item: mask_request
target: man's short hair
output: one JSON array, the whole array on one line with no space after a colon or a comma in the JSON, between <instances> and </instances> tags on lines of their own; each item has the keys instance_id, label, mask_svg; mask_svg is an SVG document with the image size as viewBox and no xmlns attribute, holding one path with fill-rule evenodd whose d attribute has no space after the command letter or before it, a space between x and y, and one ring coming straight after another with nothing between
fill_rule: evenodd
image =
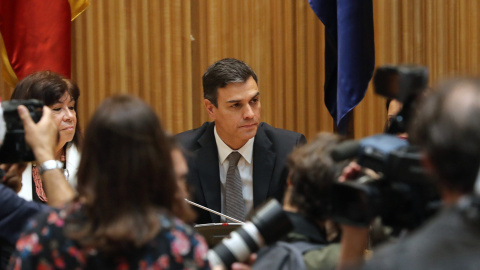
<instances>
[{"instance_id":1,"label":"man's short hair","mask_svg":"<svg viewBox=\"0 0 480 270\"><path fill-rule=\"evenodd\" d=\"M476 79L458 79L444 84L435 92L426 97L414 120L410 133L414 143L422 147L433 165L434 176L444 188L467 194L472 192L480 164L480 81Z\"/></svg>"},{"instance_id":2,"label":"man's short hair","mask_svg":"<svg viewBox=\"0 0 480 270\"><path fill-rule=\"evenodd\" d=\"M315 220L322 220L326 218L327 207L330 201L332 183L333 184L341 174L343 168L347 165L347 161L339 162L335 162L330 156L332 149L344 139L337 135L329 133L320 133L313 141L294 150L290 155L288 159L288 166L290 174L289 179L292 189L292 193L290 199L290 204L297 207L300 214L308 218Z\"/></svg>"},{"instance_id":3,"label":"man's short hair","mask_svg":"<svg viewBox=\"0 0 480 270\"><path fill-rule=\"evenodd\" d=\"M242 83L247 81L251 76L258 84L257 75L247 64L240 60L232 58L226 58L216 62L209 67L202 77L204 94L204 98L207 99L216 107L218 106L217 100L218 92L218 88L222 88L226 86L231 83L241 82Z\"/></svg>"}]
</instances>

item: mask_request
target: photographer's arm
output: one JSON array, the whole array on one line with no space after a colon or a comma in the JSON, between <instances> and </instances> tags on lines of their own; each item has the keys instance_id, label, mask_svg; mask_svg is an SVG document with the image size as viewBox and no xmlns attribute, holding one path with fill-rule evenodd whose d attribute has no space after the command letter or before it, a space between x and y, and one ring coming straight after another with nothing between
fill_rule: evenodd
<instances>
[{"instance_id":1,"label":"photographer's arm","mask_svg":"<svg viewBox=\"0 0 480 270\"><path fill-rule=\"evenodd\" d=\"M337 266L337 270L344 270L357 269L361 267L363 263L365 251L367 246L369 231L368 227L358 227L342 224L341 248L339 260ZM355 162L350 162L350 164L343 169L342 174L339 178L339 182L345 182L359 177L362 172L362 167Z\"/></svg>"},{"instance_id":2,"label":"photographer's arm","mask_svg":"<svg viewBox=\"0 0 480 270\"><path fill-rule=\"evenodd\" d=\"M361 267L363 263L365 251L367 247L367 243L368 239L369 231L368 227L363 228L346 225L341 225L342 229L341 248L339 260L337 267L337 270L344 270L357 269Z\"/></svg>"},{"instance_id":3,"label":"photographer's arm","mask_svg":"<svg viewBox=\"0 0 480 270\"><path fill-rule=\"evenodd\" d=\"M30 201L27 201L21 198L10 188L0 183L0 238L7 240L10 244L14 245L18 239L22 229L30 218L39 212L48 209L46 205Z\"/></svg>"},{"instance_id":4,"label":"photographer's arm","mask_svg":"<svg viewBox=\"0 0 480 270\"><path fill-rule=\"evenodd\" d=\"M18 111L23 123L25 131L25 139L32 149L36 158L38 164L42 164L46 161L55 159L54 152L54 148L57 142L58 133L57 132L57 128L53 120L51 110L45 106L43 108L43 115L39 122L36 125L31 118L26 107L22 105L18 107ZM57 169L47 170L42 174L43 186L48 199L48 204L55 207L61 206L74 198L75 193L66 180L62 171Z\"/></svg>"}]
</instances>

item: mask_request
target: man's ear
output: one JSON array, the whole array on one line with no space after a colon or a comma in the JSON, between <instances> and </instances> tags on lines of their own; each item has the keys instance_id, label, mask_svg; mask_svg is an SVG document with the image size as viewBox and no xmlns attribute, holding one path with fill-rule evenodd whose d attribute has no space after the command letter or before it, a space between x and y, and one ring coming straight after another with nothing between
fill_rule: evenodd
<instances>
[{"instance_id":1,"label":"man's ear","mask_svg":"<svg viewBox=\"0 0 480 270\"><path fill-rule=\"evenodd\" d=\"M212 104L210 100L206 99L204 99L204 103L208 114L211 119L216 120L215 113L216 108L214 104Z\"/></svg>"}]
</instances>

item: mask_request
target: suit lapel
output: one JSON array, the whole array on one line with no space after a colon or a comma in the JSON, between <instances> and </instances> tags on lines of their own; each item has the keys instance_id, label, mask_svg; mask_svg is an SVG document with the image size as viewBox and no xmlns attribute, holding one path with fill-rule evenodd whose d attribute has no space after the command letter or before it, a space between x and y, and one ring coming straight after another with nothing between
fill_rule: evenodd
<instances>
[{"instance_id":1,"label":"suit lapel","mask_svg":"<svg viewBox=\"0 0 480 270\"><path fill-rule=\"evenodd\" d=\"M219 212L221 211L220 183L218 153L214 135L214 125L212 122L204 134L199 138L198 142L201 146L196 152L199 158L197 160L197 166L199 173L200 181L205 198L206 206L209 208ZM219 217L210 212L211 217L214 222L219 222Z\"/></svg>"},{"instance_id":2,"label":"suit lapel","mask_svg":"<svg viewBox=\"0 0 480 270\"><path fill-rule=\"evenodd\" d=\"M254 204L254 208L256 207L267 198L269 188L273 171L275 166L275 162L276 154L271 150L272 142L268 138L265 133L261 124L257 131L255 138L253 150L253 188Z\"/></svg>"}]
</instances>

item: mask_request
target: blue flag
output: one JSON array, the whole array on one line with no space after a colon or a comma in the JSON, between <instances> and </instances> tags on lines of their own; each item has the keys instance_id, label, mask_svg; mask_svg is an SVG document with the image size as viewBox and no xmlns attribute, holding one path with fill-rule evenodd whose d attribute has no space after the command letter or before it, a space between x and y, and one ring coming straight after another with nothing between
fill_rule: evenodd
<instances>
[{"instance_id":1,"label":"blue flag","mask_svg":"<svg viewBox=\"0 0 480 270\"><path fill-rule=\"evenodd\" d=\"M374 43L373 10L372 0L309 0L310 6L325 26L325 83L324 87L325 93L325 103L337 126L340 133L345 134L348 121L346 116L364 97L370 80L373 74L375 64Z\"/></svg>"}]
</instances>

